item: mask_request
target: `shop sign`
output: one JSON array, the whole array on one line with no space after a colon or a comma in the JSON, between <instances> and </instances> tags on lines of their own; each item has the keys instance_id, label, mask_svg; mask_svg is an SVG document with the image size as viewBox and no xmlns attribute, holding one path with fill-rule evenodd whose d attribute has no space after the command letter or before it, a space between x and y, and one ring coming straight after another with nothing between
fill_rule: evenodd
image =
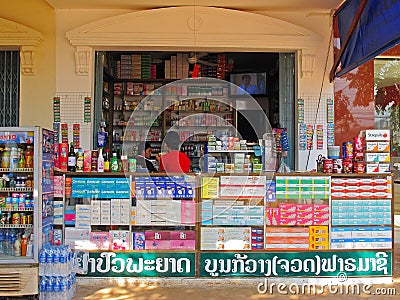
<instances>
[{"instance_id":1,"label":"shop sign","mask_svg":"<svg viewBox=\"0 0 400 300\"><path fill-rule=\"evenodd\" d=\"M259 252L247 252L243 253L231 252L206 252L200 253L200 277L206 277L252 276L273 277L314 277L318 276L333 277L346 276L350 277L373 276L392 276L392 251L355 251L353 252L275 252L271 253Z\"/></svg>"},{"instance_id":2,"label":"shop sign","mask_svg":"<svg viewBox=\"0 0 400 300\"><path fill-rule=\"evenodd\" d=\"M195 277L195 265L196 261L194 252L174 252L170 253L154 252L90 252L88 260L86 276L95 277Z\"/></svg>"}]
</instances>

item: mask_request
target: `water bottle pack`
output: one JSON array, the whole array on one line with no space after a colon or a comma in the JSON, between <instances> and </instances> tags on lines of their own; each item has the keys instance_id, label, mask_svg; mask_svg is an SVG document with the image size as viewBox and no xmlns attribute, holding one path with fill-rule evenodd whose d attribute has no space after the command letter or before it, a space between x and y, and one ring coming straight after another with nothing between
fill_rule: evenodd
<instances>
[{"instance_id":1,"label":"water bottle pack","mask_svg":"<svg viewBox=\"0 0 400 300\"><path fill-rule=\"evenodd\" d=\"M67 246L44 245L39 254L39 274L40 278L39 285L40 296L39 299L46 300L71 299L75 295L76 287L76 276L73 269L75 259L73 257L71 249Z\"/></svg>"},{"instance_id":2,"label":"water bottle pack","mask_svg":"<svg viewBox=\"0 0 400 300\"><path fill-rule=\"evenodd\" d=\"M76 290L76 275L72 273L67 276L41 276L39 283L39 300L66 300L71 299L75 296Z\"/></svg>"}]
</instances>

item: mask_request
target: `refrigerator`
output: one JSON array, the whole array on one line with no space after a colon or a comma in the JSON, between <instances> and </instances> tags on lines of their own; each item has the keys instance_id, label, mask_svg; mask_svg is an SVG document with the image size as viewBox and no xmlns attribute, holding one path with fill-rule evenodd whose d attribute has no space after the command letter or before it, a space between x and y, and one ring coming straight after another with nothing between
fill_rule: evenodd
<instances>
[{"instance_id":1,"label":"refrigerator","mask_svg":"<svg viewBox=\"0 0 400 300\"><path fill-rule=\"evenodd\" d=\"M54 161L54 132L40 127L0 127L0 296L22 296L33 297L38 294L38 254L43 244L52 243L53 219L53 183Z\"/></svg>"}]
</instances>

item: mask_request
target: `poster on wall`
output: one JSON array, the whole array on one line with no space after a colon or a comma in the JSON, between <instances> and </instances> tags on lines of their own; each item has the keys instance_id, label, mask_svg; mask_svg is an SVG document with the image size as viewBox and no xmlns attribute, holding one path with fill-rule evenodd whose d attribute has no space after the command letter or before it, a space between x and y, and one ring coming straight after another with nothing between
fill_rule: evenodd
<instances>
[{"instance_id":1,"label":"poster on wall","mask_svg":"<svg viewBox=\"0 0 400 300\"><path fill-rule=\"evenodd\" d=\"M313 145L314 129L313 125L307 125L306 128L306 150L313 150Z\"/></svg>"},{"instance_id":2,"label":"poster on wall","mask_svg":"<svg viewBox=\"0 0 400 300\"><path fill-rule=\"evenodd\" d=\"M318 124L316 129L317 145L317 150L322 150L324 145L324 137L323 139L324 133L323 126L322 124Z\"/></svg>"},{"instance_id":3,"label":"poster on wall","mask_svg":"<svg viewBox=\"0 0 400 300\"><path fill-rule=\"evenodd\" d=\"M302 123L304 124L299 124L299 150L306 150L306 141L307 137L306 132L307 131L306 124Z\"/></svg>"}]
</instances>

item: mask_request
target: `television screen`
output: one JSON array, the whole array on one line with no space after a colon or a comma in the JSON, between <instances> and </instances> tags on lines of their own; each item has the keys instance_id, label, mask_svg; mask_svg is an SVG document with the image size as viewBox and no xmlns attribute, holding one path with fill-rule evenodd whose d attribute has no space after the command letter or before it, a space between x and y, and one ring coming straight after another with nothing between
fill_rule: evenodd
<instances>
[{"instance_id":1,"label":"television screen","mask_svg":"<svg viewBox=\"0 0 400 300\"><path fill-rule=\"evenodd\" d=\"M230 75L230 82L236 85L231 85L231 95L242 95L247 93L250 94L255 94L266 95L266 72L263 73L239 73Z\"/></svg>"}]
</instances>

